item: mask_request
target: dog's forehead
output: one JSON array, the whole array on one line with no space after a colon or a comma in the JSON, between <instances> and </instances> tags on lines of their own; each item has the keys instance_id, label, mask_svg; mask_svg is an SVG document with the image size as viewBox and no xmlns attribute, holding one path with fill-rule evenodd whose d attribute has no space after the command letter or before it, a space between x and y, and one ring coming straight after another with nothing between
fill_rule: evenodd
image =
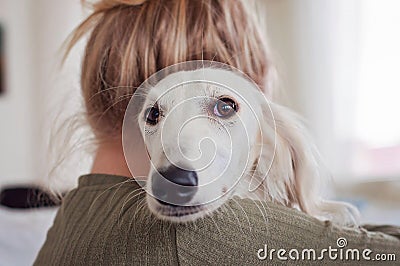
<instances>
[{"instance_id":1,"label":"dog's forehead","mask_svg":"<svg viewBox=\"0 0 400 266\"><path fill-rule=\"evenodd\" d=\"M172 101L175 103L180 101L184 101L190 99L197 100L195 99L203 100L209 98L215 98L222 95L228 95L235 96L236 93L232 90L214 84L210 84L205 82L194 82L180 85L170 88L162 86L155 87L149 92L148 97L150 101L167 104Z\"/></svg>"},{"instance_id":2,"label":"dog's forehead","mask_svg":"<svg viewBox=\"0 0 400 266\"><path fill-rule=\"evenodd\" d=\"M182 101L191 98L215 98L220 96L245 97L249 97L252 91L257 91L256 86L244 78L227 70L215 69L201 69L193 71L184 71L172 74L166 77L159 82L148 91L147 100L153 102L163 103L167 105L174 104L178 101Z\"/></svg>"}]
</instances>

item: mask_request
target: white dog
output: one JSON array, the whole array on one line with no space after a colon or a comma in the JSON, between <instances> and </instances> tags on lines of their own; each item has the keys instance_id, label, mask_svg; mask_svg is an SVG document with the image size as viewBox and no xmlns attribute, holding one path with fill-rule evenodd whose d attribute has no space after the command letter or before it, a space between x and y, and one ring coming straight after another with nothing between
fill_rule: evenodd
<instances>
[{"instance_id":1,"label":"white dog","mask_svg":"<svg viewBox=\"0 0 400 266\"><path fill-rule=\"evenodd\" d=\"M326 178L320 174L320 165L315 149L307 137L298 117L286 108L267 101L256 85L244 75L231 70L209 67L195 70L179 71L168 75L142 92L145 96L138 118L144 140L152 165L147 181L147 203L151 211L159 218L177 222L191 221L211 213L234 195L247 198L274 201L286 206L297 208L315 217L332 220L338 223L353 223L353 207L345 203L322 200L319 195L321 182Z\"/></svg>"}]
</instances>

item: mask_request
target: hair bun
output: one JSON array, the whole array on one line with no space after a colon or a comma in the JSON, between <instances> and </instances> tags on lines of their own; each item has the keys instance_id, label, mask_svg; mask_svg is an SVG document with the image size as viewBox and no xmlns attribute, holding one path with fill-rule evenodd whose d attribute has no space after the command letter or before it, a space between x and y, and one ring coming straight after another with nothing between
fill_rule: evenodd
<instances>
[{"instance_id":1,"label":"hair bun","mask_svg":"<svg viewBox=\"0 0 400 266\"><path fill-rule=\"evenodd\" d=\"M93 8L94 12L98 13L99 12L103 12L107 10L111 9L117 6L123 6L121 5L130 6L135 6L140 5L149 0L106 0L94 1L82 0L83 3L87 3Z\"/></svg>"}]
</instances>

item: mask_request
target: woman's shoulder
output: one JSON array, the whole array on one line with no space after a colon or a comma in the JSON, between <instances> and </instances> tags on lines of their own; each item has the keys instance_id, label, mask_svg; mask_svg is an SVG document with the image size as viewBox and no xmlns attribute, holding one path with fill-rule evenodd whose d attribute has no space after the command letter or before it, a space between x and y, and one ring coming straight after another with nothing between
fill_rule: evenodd
<instances>
[{"instance_id":1,"label":"woman's shoulder","mask_svg":"<svg viewBox=\"0 0 400 266\"><path fill-rule=\"evenodd\" d=\"M156 219L148 210L145 199L145 190L134 180L126 177L94 174L82 176L79 180L79 185L65 197L52 227L48 233L46 241L37 258L36 265L81 264L89 264L95 262L100 265L139 264L144 263L162 265L218 263L239 263L266 264L262 257L273 250L286 249L295 249L300 252L305 249L314 249L317 253L326 248L337 248L338 239L345 239L347 247L363 249L369 248L375 252L399 252L400 241L394 237L380 233L369 232L363 229L341 228L329 222L320 221L299 211L273 203L234 198L224 205L212 215L191 223L181 224L173 224ZM274 263L279 260L273 255Z\"/></svg>"},{"instance_id":2,"label":"woman's shoulder","mask_svg":"<svg viewBox=\"0 0 400 266\"><path fill-rule=\"evenodd\" d=\"M145 207L144 191L136 181L125 177L92 174L83 176L79 180L78 187L69 192L63 201L52 226L48 232L46 241L36 259L35 265L90 265L94 262L98 265L140 265L144 264L157 265L176 265L176 249L174 228L169 224L154 219Z\"/></svg>"},{"instance_id":3,"label":"woman's shoulder","mask_svg":"<svg viewBox=\"0 0 400 266\"><path fill-rule=\"evenodd\" d=\"M297 210L274 203L235 198L227 202L215 215L190 224L178 225L176 231L177 244L179 259L185 261L193 257L201 259L204 263L231 261L255 265L271 262L278 264L292 260L298 264L322 261L334 264L341 264L346 258L346 252L358 252L362 261L362 251L372 250L364 260L364 263L368 260L368 256L372 259L375 254L395 254L398 258L400 254L400 238L380 232L372 232L360 227L339 227L328 221L322 221ZM390 227L393 231L400 232L400 227ZM343 258L339 259L341 251ZM302 261L302 256L306 257Z\"/></svg>"}]
</instances>

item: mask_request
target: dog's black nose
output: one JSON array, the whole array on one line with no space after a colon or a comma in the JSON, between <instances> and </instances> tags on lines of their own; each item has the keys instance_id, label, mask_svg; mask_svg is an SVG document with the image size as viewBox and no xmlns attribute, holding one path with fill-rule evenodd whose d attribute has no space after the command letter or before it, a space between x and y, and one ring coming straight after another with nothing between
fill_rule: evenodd
<instances>
[{"instance_id":1,"label":"dog's black nose","mask_svg":"<svg viewBox=\"0 0 400 266\"><path fill-rule=\"evenodd\" d=\"M153 196L161 203L165 205L183 205L189 202L194 196L197 191L198 181L197 173L194 171L190 171L179 168L175 166L170 166L164 171L157 173L156 171L152 176L152 188Z\"/></svg>"}]
</instances>

